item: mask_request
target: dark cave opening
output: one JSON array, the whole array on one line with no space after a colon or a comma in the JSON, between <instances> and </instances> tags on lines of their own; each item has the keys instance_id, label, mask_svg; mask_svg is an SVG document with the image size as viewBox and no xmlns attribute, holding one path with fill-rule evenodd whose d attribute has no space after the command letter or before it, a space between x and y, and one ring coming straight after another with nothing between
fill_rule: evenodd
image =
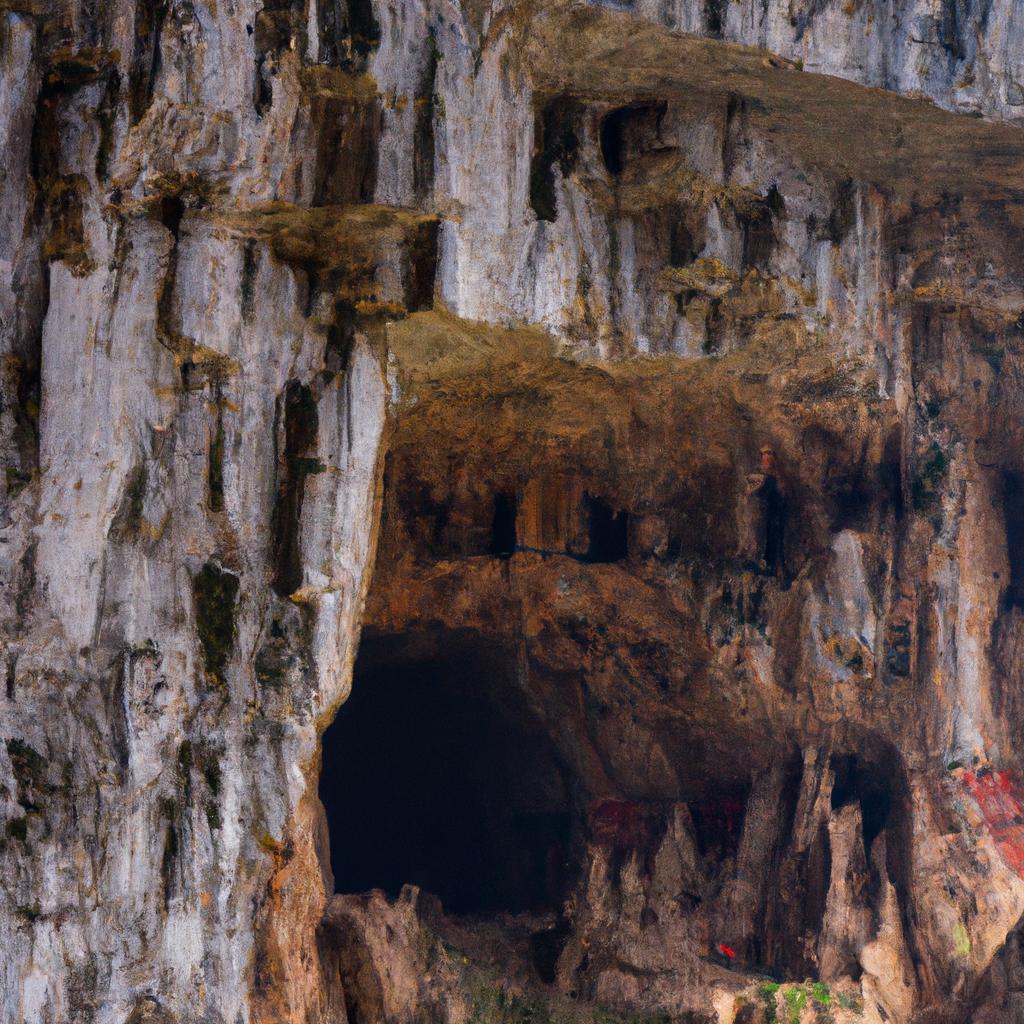
<instances>
[{"instance_id":1,"label":"dark cave opening","mask_svg":"<svg viewBox=\"0 0 1024 1024\"><path fill-rule=\"evenodd\" d=\"M378 888L396 897L404 884L415 884L439 897L446 911L463 916L556 909L567 892L573 819L566 777L550 739L515 682L515 659L510 653L492 649L470 636L448 634L422 642L402 636L364 636L354 672L352 694L324 735L320 796L326 810L336 891L352 893Z\"/></svg>"},{"instance_id":2,"label":"dark cave opening","mask_svg":"<svg viewBox=\"0 0 1024 1024\"><path fill-rule=\"evenodd\" d=\"M570 97L557 97L547 103L536 118L530 180L530 204L539 220L553 222L557 217L557 197L555 187L554 167L556 162L565 178L577 164L580 143L575 128L583 116L582 104Z\"/></svg>"},{"instance_id":3,"label":"dark cave opening","mask_svg":"<svg viewBox=\"0 0 1024 1024\"><path fill-rule=\"evenodd\" d=\"M870 877L869 900L877 908L881 894L878 867L882 867L895 890L902 922L908 941L908 952L915 965L921 962L914 934L912 898L914 843L912 802L905 764L899 752L889 743L872 736L859 736L856 742L857 753L833 754L830 764L833 774L831 805L833 809L855 802L859 803L862 817L864 849ZM883 844L873 861L872 856L879 838Z\"/></svg>"},{"instance_id":4,"label":"dark cave opening","mask_svg":"<svg viewBox=\"0 0 1024 1024\"><path fill-rule=\"evenodd\" d=\"M615 510L602 499L586 495L588 515L588 548L586 560L593 563L604 563L625 560L628 552L628 534L629 516L627 512Z\"/></svg>"},{"instance_id":5,"label":"dark cave opening","mask_svg":"<svg viewBox=\"0 0 1024 1024\"><path fill-rule=\"evenodd\" d=\"M736 216L738 223L742 230L742 266L744 270L752 268L760 270L765 269L777 242L776 231L776 220L784 216L785 206L783 198L776 185L772 185L764 199L753 204L745 214Z\"/></svg>"},{"instance_id":6,"label":"dark cave opening","mask_svg":"<svg viewBox=\"0 0 1024 1024\"><path fill-rule=\"evenodd\" d=\"M669 229L669 263L676 267L685 267L696 259L704 245L704 231L700 230L704 225L695 225L688 223L683 210L676 208Z\"/></svg>"},{"instance_id":7,"label":"dark cave opening","mask_svg":"<svg viewBox=\"0 0 1024 1024\"><path fill-rule=\"evenodd\" d=\"M723 0L704 0L704 18L708 34L713 38L721 38L723 29L725 11L727 10L727 2Z\"/></svg>"},{"instance_id":8,"label":"dark cave opening","mask_svg":"<svg viewBox=\"0 0 1024 1024\"><path fill-rule=\"evenodd\" d=\"M409 252L409 263L405 288L405 302L408 309L413 312L433 309L434 292L437 268L438 248L438 225L434 223L426 223L419 227L411 241Z\"/></svg>"},{"instance_id":9,"label":"dark cave opening","mask_svg":"<svg viewBox=\"0 0 1024 1024\"><path fill-rule=\"evenodd\" d=\"M609 173L616 177L624 171L630 155L637 155L650 150L656 145L662 119L667 111L666 102L652 103L641 102L611 111L602 120L600 126L600 144L603 161Z\"/></svg>"},{"instance_id":10,"label":"dark cave opening","mask_svg":"<svg viewBox=\"0 0 1024 1024\"><path fill-rule=\"evenodd\" d=\"M179 195L164 195L160 200L158 208L160 221L171 233L176 240L180 237L180 225L185 212L183 200Z\"/></svg>"},{"instance_id":11,"label":"dark cave opening","mask_svg":"<svg viewBox=\"0 0 1024 1024\"><path fill-rule=\"evenodd\" d=\"M858 801L861 810L863 837L866 858L870 864L871 849L874 841L886 826L891 808L892 798L889 786L882 769L858 758L856 754L834 755L831 763L834 779L831 797L831 805L833 810Z\"/></svg>"},{"instance_id":12,"label":"dark cave opening","mask_svg":"<svg viewBox=\"0 0 1024 1024\"><path fill-rule=\"evenodd\" d=\"M300 551L300 528L305 480L308 475L321 472L323 467L314 456L319 427L317 407L309 386L292 379L279 397L276 415L280 424L276 430L280 465L274 525L275 576L272 584L276 593L285 597L298 589L302 582L302 571Z\"/></svg>"},{"instance_id":13,"label":"dark cave opening","mask_svg":"<svg viewBox=\"0 0 1024 1024\"><path fill-rule=\"evenodd\" d=\"M351 0L348 6L348 27L354 52L362 57L366 57L376 46L380 40L380 27L375 14L371 0Z\"/></svg>"},{"instance_id":14,"label":"dark cave opening","mask_svg":"<svg viewBox=\"0 0 1024 1024\"><path fill-rule=\"evenodd\" d=\"M499 557L509 557L515 552L517 544L516 525L516 503L515 496L507 493L500 493L495 496L492 525L490 554Z\"/></svg>"}]
</instances>

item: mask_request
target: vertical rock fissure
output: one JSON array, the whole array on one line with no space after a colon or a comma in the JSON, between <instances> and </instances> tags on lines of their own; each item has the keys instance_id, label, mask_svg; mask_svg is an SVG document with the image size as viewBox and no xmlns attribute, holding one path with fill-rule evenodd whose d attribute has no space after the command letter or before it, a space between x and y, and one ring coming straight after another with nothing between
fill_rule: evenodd
<instances>
[{"instance_id":1,"label":"vertical rock fissure","mask_svg":"<svg viewBox=\"0 0 1024 1024\"><path fill-rule=\"evenodd\" d=\"M278 485L274 523L274 559L275 569L273 587L280 596L288 596L300 588L303 576L300 527L306 480L309 475L323 471L316 455L318 428L318 412L310 387L294 380L289 382L279 401L279 427Z\"/></svg>"}]
</instances>

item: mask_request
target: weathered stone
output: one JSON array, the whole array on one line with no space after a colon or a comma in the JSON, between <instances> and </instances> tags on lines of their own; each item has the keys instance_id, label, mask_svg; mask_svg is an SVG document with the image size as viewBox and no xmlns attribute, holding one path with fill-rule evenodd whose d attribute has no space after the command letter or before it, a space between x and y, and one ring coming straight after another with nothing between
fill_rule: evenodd
<instances>
[{"instance_id":1,"label":"weathered stone","mask_svg":"<svg viewBox=\"0 0 1024 1024\"><path fill-rule=\"evenodd\" d=\"M1017 1021L1024 1010L1024 777L1020 656L1024 577L1021 64L1024 22L1012 0L604 3L135 0L0 0L0 564L0 863L0 1019L38 1024L538 1022Z\"/></svg>"}]
</instances>

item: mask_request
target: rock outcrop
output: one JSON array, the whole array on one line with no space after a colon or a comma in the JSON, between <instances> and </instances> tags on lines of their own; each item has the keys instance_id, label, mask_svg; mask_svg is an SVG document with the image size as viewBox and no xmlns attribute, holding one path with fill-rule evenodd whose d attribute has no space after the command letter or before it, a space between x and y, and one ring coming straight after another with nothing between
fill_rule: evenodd
<instances>
[{"instance_id":1,"label":"rock outcrop","mask_svg":"<svg viewBox=\"0 0 1024 1024\"><path fill-rule=\"evenodd\" d=\"M1010 1024L1024 1015L1024 676L1024 269L1024 17L1012 0L898 0L450 3L445 0L0 0L0 361L1 945L0 1019L34 1024L617 1022Z\"/></svg>"}]
</instances>

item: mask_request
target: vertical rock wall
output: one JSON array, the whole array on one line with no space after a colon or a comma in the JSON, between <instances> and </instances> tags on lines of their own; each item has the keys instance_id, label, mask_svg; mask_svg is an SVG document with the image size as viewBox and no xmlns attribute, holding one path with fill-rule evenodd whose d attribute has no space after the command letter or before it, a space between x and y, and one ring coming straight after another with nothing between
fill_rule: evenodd
<instances>
[{"instance_id":1,"label":"vertical rock wall","mask_svg":"<svg viewBox=\"0 0 1024 1024\"><path fill-rule=\"evenodd\" d=\"M2 1018L31 1024L344 1020L346 999L324 980L317 931L332 887L316 785L320 733L347 694L378 528L384 452L402 396L385 323L436 305L467 321L543 324L570 358L723 357L778 340L793 324L900 420L900 487L919 515L896 542L840 529L815 551L822 572L799 581L801 642L786 654L812 686L821 721L862 713L842 703L849 672L820 653L836 635L881 652L935 697L913 704L927 739L908 753L919 947L909 949L895 881L886 877L871 925L843 888L861 873L853 813L829 809L817 731L805 738L793 849L808 857L824 828L833 849L818 963L840 972L857 956L890 1019L908 1020L918 997L969 989L1013 927L1024 903L1007 800L1016 800L1016 632L1013 482L1017 395L1016 315L1022 305L1013 234L979 230L1012 210L890 190L884 177L841 173L789 150L756 122L756 96L639 89L616 57L618 34L646 25L658 46L675 30L774 50L748 59L926 96L946 110L1014 123L1024 98L1015 76L1024 30L1014 3L631 4L597 5L131 0L102 4L0 0L0 454L0 612L5 686L0 697ZM681 809L653 880L636 876L624 910L603 906L606 853L593 853L576 942L611 925L640 929L642 887L679 885L691 851ZM588 62L608 72L603 92L557 77L558 17L611 35ZM763 870L751 831L721 913L744 914L744 891ZM594 992L629 1002L632 982L594 971ZM869 558L891 563L882 595L868 598ZM828 453L808 447L808 490L829 473ZM754 680L777 655L759 639L746 652ZM951 766L938 799L920 750ZM820 396L782 380L789 405L811 408ZM751 799L769 808L781 782L768 771Z\"/></svg>"}]
</instances>

